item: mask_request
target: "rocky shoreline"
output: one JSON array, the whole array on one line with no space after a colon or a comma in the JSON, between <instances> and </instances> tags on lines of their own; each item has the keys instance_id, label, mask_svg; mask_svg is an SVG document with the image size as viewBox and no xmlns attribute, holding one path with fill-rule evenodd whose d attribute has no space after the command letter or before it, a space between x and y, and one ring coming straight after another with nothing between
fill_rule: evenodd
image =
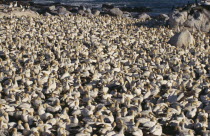
<instances>
[{"instance_id":1,"label":"rocky shoreline","mask_svg":"<svg viewBox=\"0 0 210 136\"><path fill-rule=\"evenodd\" d=\"M114 5L108 4L104 4L99 8L94 8L82 6L78 6L64 5L60 3L54 3L42 4L36 3L29 1L18 1L17 6L21 5L31 11L39 13L39 14L48 16L49 15L68 15L70 14L77 15L77 14L85 16L92 16L105 15L122 17L131 19L133 18L140 19L147 22L143 23L143 24L149 26L170 26L170 28L182 30L183 29L187 29L190 31L197 31L210 32L210 8L209 6L201 5L198 6L194 5L187 5L183 7L180 7L176 8L168 14L160 14L155 16L151 16L147 13L149 13L152 11L150 8L144 7L114 7ZM8 4L12 2L6 1L8 2L2 2L2 4ZM5 6L1 5L1 8ZM2 16L5 14L1 14L0 16Z\"/></svg>"},{"instance_id":2,"label":"rocky shoreline","mask_svg":"<svg viewBox=\"0 0 210 136\"><path fill-rule=\"evenodd\" d=\"M113 6L115 5L107 4L102 4L101 8L95 9L97 8L91 7L86 7L81 5L81 6L64 5L60 3L45 3L43 4L39 3L35 3L31 1L18 1L18 5L28 6L30 5L33 10L41 14L45 14L47 12L51 12L51 10L49 10L49 7L54 6L57 8L62 7L62 8L66 8L66 10L72 13L77 13L82 12L78 10L83 10L85 12L87 10L91 10L93 13L95 10L99 10L101 13L102 14L109 14L110 16L110 12L107 11L113 8L118 8ZM153 11L149 8L145 7L119 7L120 10L124 12L134 12L138 13L149 12ZM2 4L8 4L11 2L2 2ZM54 14L56 13L51 13ZM59 14L58 12L57 14Z\"/></svg>"}]
</instances>

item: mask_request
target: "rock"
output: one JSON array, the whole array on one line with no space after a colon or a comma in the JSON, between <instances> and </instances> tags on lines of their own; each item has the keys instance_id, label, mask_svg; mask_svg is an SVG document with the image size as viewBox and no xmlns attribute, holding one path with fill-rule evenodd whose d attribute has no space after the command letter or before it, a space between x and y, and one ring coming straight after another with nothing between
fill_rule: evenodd
<instances>
[{"instance_id":1,"label":"rock","mask_svg":"<svg viewBox=\"0 0 210 136\"><path fill-rule=\"evenodd\" d=\"M181 32L176 34L169 40L169 44L170 44L177 47L184 47L182 46L187 47L191 45L194 45L195 43L195 41L193 37L189 31L187 30L185 30Z\"/></svg>"},{"instance_id":2,"label":"rock","mask_svg":"<svg viewBox=\"0 0 210 136\"><path fill-rule=\"evenodd\" d=\"M179 11L177 10L170 14L169 19L169 25L171 28L175 28L175 29L179 28L183 29L184 28L188 28L189 31L194 30L206 32L210 32L210 11L200 6L196 6L198 7L191 7L187 10L189 11Z\"/></svg>"},{"instance_id":3,"label":"rock","mask_svg":"<svg viewBox=\"0 0 210 136\"><path fill-rule=\"evenodd\" d=\"M100 15L100 11L99 10L95 10L94 12L93 10L93 15L97 16Z\"/></svg>"},{"instance_id":4,"label":"rock","mask_svg":"<svg viewBox=\"0 0 210 136\"><path fill-rule=\"evenodd\" d=\"M148 14L144 13L143 13L139 15L138 18L139 19L143 20L144 21L151 18Z\"/></svg>"},{"instance_id":5,"label":"rock","mask_svg":"<svg viewBox=\"0 0 210 136\"><path fill-rule=\"evenodd\" d=\"M87 13L84 15L91 17L95 16L91 13Z\"/></svg>"},{"instance_id":6,"label":"rock","mask_svg":"<svg viewBox=\"0 0 210 136\"><path fill-rule=\"evenodd\" d=\"M92 12L90 8L88 8L84 11L87 13L91 14Z\"/></svg>"},{"instance_id":7,"label":"rock","mask_svg":"<svg viewBox=\"0 0 210 136\"><path fill-rule=\"evenodd\" d=\"M132 16L130 12L124 12L122 16L122 17L127 18L131 18Z\"/></svg>"},{"instance_id":8,"label":"rock","mask_svg":"<svg viewBox=\"0 0 210 136\"><path fill-rule=\"evenodd\" d=\"M61 6L62 7L60 7L57 9L58 13L58 15L69 15L70 14L69 10L68 12L66 8Z\"/></svg>"},{"instance_id":9,"label":"rock","mask_svg":"<svg viewBox=\"0 0 210 136\"><path fill-rule=\"evenodd\" d=\"M122 16L123 14L123 12L118 8L114 8L110 10L110 14L114 16Z\"/></svg>"},{"instance_id":10,"label":"rock","mask_svg":"<svg viewBox=\"0 0 210 136\"><path fill-rule=\"evenodd\" d=\"M53 5L54 6L50 6L48 9L51 11L55 11L56 9L57 8Z\"/></svg>"},{"instance_id":11,"label":"rock","mask_svg":"<svg viewBox=\"0 0 210 136\"><path fill-rule=\"evenodd\" d=\"M109 9L113 9L114 7L114 5L108 4L102 4L102 8Z\"/></svg>"},{"instance_id":12,"label":"rock","mask_svg":"<svg viewBox=\"0 0 210 136\"><path fill-rule=\"evenodd\" d=\"M60 13L68 11L66 9L66 8L61 6L61 7L58 8L58 12Z\"/></svg>"},{"instance_id":13,"label":"rock","mask_svg":"<svg viewBox=\"0 0 210 136\"><path fill-rule=\"evenodd\" d=\"M204 32L210 32L210 22L206 22L206 23L202 25L200 30Z\"/></svg>"},{"instance_id":14,"label":"rock","mask_svg":"<svg viewBox=\"0 0 210 136\"><path fill-rule=\"evenodd\" d=\"M192 13L192 15L188 17L188 19L184 24L185 27L192 28L194 30L202 31L205 32L210 32L210 18L208 16L209 12L208 14L208 11L205 11L207 12L205 15L205 12L196 11L195 11L193 15Z\"/></svg>"},{"instance_id":15,"label":"rock","mask_svg":"<svg viewBox=\"0 0 210 136\"><path fill-rule=\"evenodd\" d=\"M72 13L70 12L66 9L66 8L62 6L58 6L57 8L53 8L56 6L51 6L51 11L50 8L48 12L53 15L68 15ZM45 15L48 15L46 12Z\"/></svg>"},{"instance_id":16,"label":"rock","mask_svg":"<svg viewBox=\"0 0 210 136\"><path fill-rule=\"evenodd\" d=\"M176 11L172 12L169 16L169 26L172 28L177 28L179 26L184 24L184 23L187 19L188 14L187 11L179 12L180 11Z\"/></svg>"},{"instance_id":17,"label":"rock","mask_svg":"<svg viewBox=\"0 0 210 136\"><path fill-rule=\"evenodd\" d=\"M51 16L51 14L47 12L43 14L46 16Z\"/></svg>"},{"instance_id":18,"label":"rock","mask_svg":"<svg viewBox=\"0 0 210 136\"><path fill-rule=\"evenodd\" d=\"M159 21L160 20L166 21L169 20L169 16L165 14L160 14L158 17Z\"/></svg>"},{"instance_id":19,"label":"rock","mask_svg":"<svg viewBox=\"0 0 210 136\"><path fill-rule=\"evenodd\" d=\"M85 14L84 10L78 10L77 14L84 15Z\"/></svg>"}]
</instances>

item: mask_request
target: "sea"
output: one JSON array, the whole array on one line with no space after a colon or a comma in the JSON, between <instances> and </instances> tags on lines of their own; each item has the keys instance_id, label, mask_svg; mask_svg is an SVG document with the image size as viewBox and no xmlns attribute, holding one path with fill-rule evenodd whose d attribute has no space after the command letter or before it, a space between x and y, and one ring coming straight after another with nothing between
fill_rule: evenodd
<instances>
[{"instance_id":1,"label":"sea","mask_svg":"<svg viewBox=\"0 0 210 136\"><path fill-rule=\"evenodd\" d=\"M194 0L32 0L36 3L46 3L61 2L59 3L75 6L79 6L81 5L89 7L100 8L104 3L108 4L112 4L116 6L117 7L143 7L141 6L147 7L152 9L152 13L154 14L169 13L172 9L173 7L177 7L185 5L189 3L193 3L196 1Z\"/></svg>"}]
</instances>

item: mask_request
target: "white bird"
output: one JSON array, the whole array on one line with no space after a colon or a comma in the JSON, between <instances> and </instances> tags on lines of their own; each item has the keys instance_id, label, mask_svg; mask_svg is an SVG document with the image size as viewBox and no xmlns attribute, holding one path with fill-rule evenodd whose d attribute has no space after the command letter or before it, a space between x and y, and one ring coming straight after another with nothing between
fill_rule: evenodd
<instances>
[{"instance_id":1,"label":"white bird","mask_svg":"<svg viewBox=\"0 0 210 136\"><path fill-rule=\"evenodd\" d=\"M162 134L162 126L158 123L151 128L150 129L150 133L156 136L161 136Z\"/></svg>"},{"instance_id":2,"label":"white bird","mask_svg":"<svg viewBox=\"0 0 210 136\"><path fill-rule=\"evenodd\" d=\"M14 7L17 7L17 1L15 1Z\"/></svg>"},{"instance_id":3,"label":"white bird","mask_svg":"<svg viewBox=\"0 0 210 136\"><path fill-rule=\"evenodd\" d=\"M132 135L135 136L143 136L143 133L141 129L137 129L136 131L132 132Z\"/></svg>"},{"instance_id":4,"label":"white bird","mask_svg":"<svg viewBox=\"0 0 210 136\"><path fill-rule=\"evenodd\" d=\"M143 127L150 128L154 127L156 125L157 121L155 117L153 117L152 120L148 121L143 124Z\"/></svg>"},{"instance_id":5,"label":"white bird","mask_svg":"<svg viewBox=\"0 0 210 136\"><path fill-rule=\"evenodd\" d=\"M9 8L13 8L13 4L14 3L10 2Z\"/></svg>"},{"instance_id":6,"label":"white bird","mask_svg":"<svg viewBox=\"0 0 210 136\"><path fill-rule=\"evenodd\" d=\"M3 89L1 83L0 85L0 93Z\"/></svg>"},{"instance_id":7,"label":"white bird","mask_svg":"<svg viewBox=\"0 0 210 136\"><path fill-rule=\"evenodd\" d=\"M64 79L70 76L69 71L68 73L68 69L66 69L65 72L61 77L61 79Z\"/></svg>"}]
</instances>

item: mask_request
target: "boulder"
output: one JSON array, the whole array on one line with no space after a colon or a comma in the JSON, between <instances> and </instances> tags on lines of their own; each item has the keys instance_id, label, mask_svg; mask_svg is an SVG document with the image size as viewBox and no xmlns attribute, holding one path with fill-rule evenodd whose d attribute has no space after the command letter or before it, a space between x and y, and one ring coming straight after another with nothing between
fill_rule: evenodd
<instances>
[{"instance_id":1,"label":"boulder","mask_svg":"<svg viewBox=\"0 0 210 136\"><path fill-rule=\"evenodd\" d=\"M166 14L160 14L158 17L159 21L160 20L166 21L169 20L169 16Z\"/></svg>"},{"instance_id":2,"label":"boulder","mask_svg":"<svg viewBox=\"0 0 210 136\"><path fill-rule=\"evenodd\" d=\"M206 15L205 12L195 11L194 14L193 14L189 16L187 21L184 24L185 27L192 28L194 30L196 30L206 32L210 32L210 17L208 17L208 12Z\"/></svg>"},{"instance_id":3,"label":"boulder","mask_svg":"<svg viewBox=\"0 0 210 136\"><path fill-rule=\"evenodd\" d=\"M210 22L207 22L202 25L200 30L204 32L210 32Z\"/></svg>"},{"instance_id":4,"label":"boulder","mask_svg":"<svg viewBox=\"0 0 210 136\"><path fill-rule=\"evenodd\" d=\"M62 7L58 7L58 11L59 13L66 12L68 10L66 8L61 6Z\"/></svg>"},{"instance_id":5,"label":"boulder","mask_svg":"<svg viewBox=\"0 0 210 136\"><path fill-rule=\"evenodd\" d=\"M169 44L170 44L177 47L184 47L182 46L187 47L191 45L194 45L195 43L195 42L194 38L188 30L183 30L185 31L182 31L176 34L169 40Z\"/></svg>"},{"instance_id":6,"label":"boulder","mask_svg":"<svg viewBox=\"0 0 210 136\"><path fill-rule=\"evenodd\" d=\"M69 15L70 13L66 8L61 6L62 7L60 7L57 9L58 15Z\"/></svg>"},{"instance_id":7,"label":"boulder","mask_svg":"<svg viewBox=\"0 0 210 136\"><path fill-rule=\"evenodd\" d=\"M127 18L131 18L132 16L133 15L129 12L124 12L122 16L122 17Z\"/></svg>"},{"instance_id":8,"label":"boulder","mask_svg":"<svg viewBox=\"0 0 210 136\"><path fill-rule=\"evenodd\" d=\"M66 8L62 6L58 6L56 9L52 8L54 10L50 10L49 13L53 15L68 15L72 13L70 12L69 12Z\"/></svg>"},{"instance_id":9,"label":"boulder","mask_svg":"<svg viewBox=\"0 0 210 136\"><path fill-rule=\"evenodd\" d=\"M148 14L144 13L143 13L139 15L138 14L138 19L140 19L144 21L151 18Z\"/></svg>"},{"instance_id":10,"label":"boulder","mask_svg":"<svg viewBox=\"0 0 210 136\"><path fill-rule=\"evenodd\" d=\"M46 13L45 11L44 16L51 16L51 14L47 12Z\"/></svg>"},{"instance_id":11,"label":"boulder","mask_svg":"<svg viewBox=\"0 0 210 136\"><path fill-rule=\"evenodd\" d=\"M172 28L177 28L179 26L184 24L184 23L187 19L188 15L187 11L181 11L183 12L175 11L173 12L169 15L169 26Z\"/></svg>"},{"instance_id":12,"label":"boulder","mask_svg":"<svg viewBox=\"0 0 210 136\"><path fill-rule=\"evenodd\" d=\"M169 25L171 28L175 28L175 29L179 28L184 29L182 28L187 28L189 30L196 30L206 32L210 32L210 11L204 8L204 7L199 6L197 7L191 7L187 10L183 11L180 11L176 10L171 13L169 17Z\"/></svg>"},{"instance_id":13,"label":"boulder","mask_svg":"<svg viewBox=\"0 0 210 136\"><path fill-rule=\"evenodd\" d=\"M85 13L85 11L83 10L78 10L78 12L77 13L81 15L84 15Z\"/></svg>"},{"instance_id":14,"label":"boulder","mask_svg":"<svg viewBox=\"0 0 210 136\"><path fill-rule=\"evenodd\" d=\"M87 13L91 14L92 12L90 8L88 8L84 11Z\"/></svg>"},{"instance_id":15,"label":"boulder","mask_svg":"<svg viewBox=\"0 0 210 136\"><path fill-rule=\"evenodd\" d=\"M123 14L123 12L118 8L113 8L110 10L110 14L114 16L122 16Z\"/></svg>"},{"instance_id":16,"label":"boulder","mask_svg":"<svg viewBox=\"0 0 210 136\"><path fill-rule=\"evenodd\" d=\"M100 15L100 11L99 10L95 10L94 12L93 10L93 15L97 16Z\"/></svg>"}]
</instances>

